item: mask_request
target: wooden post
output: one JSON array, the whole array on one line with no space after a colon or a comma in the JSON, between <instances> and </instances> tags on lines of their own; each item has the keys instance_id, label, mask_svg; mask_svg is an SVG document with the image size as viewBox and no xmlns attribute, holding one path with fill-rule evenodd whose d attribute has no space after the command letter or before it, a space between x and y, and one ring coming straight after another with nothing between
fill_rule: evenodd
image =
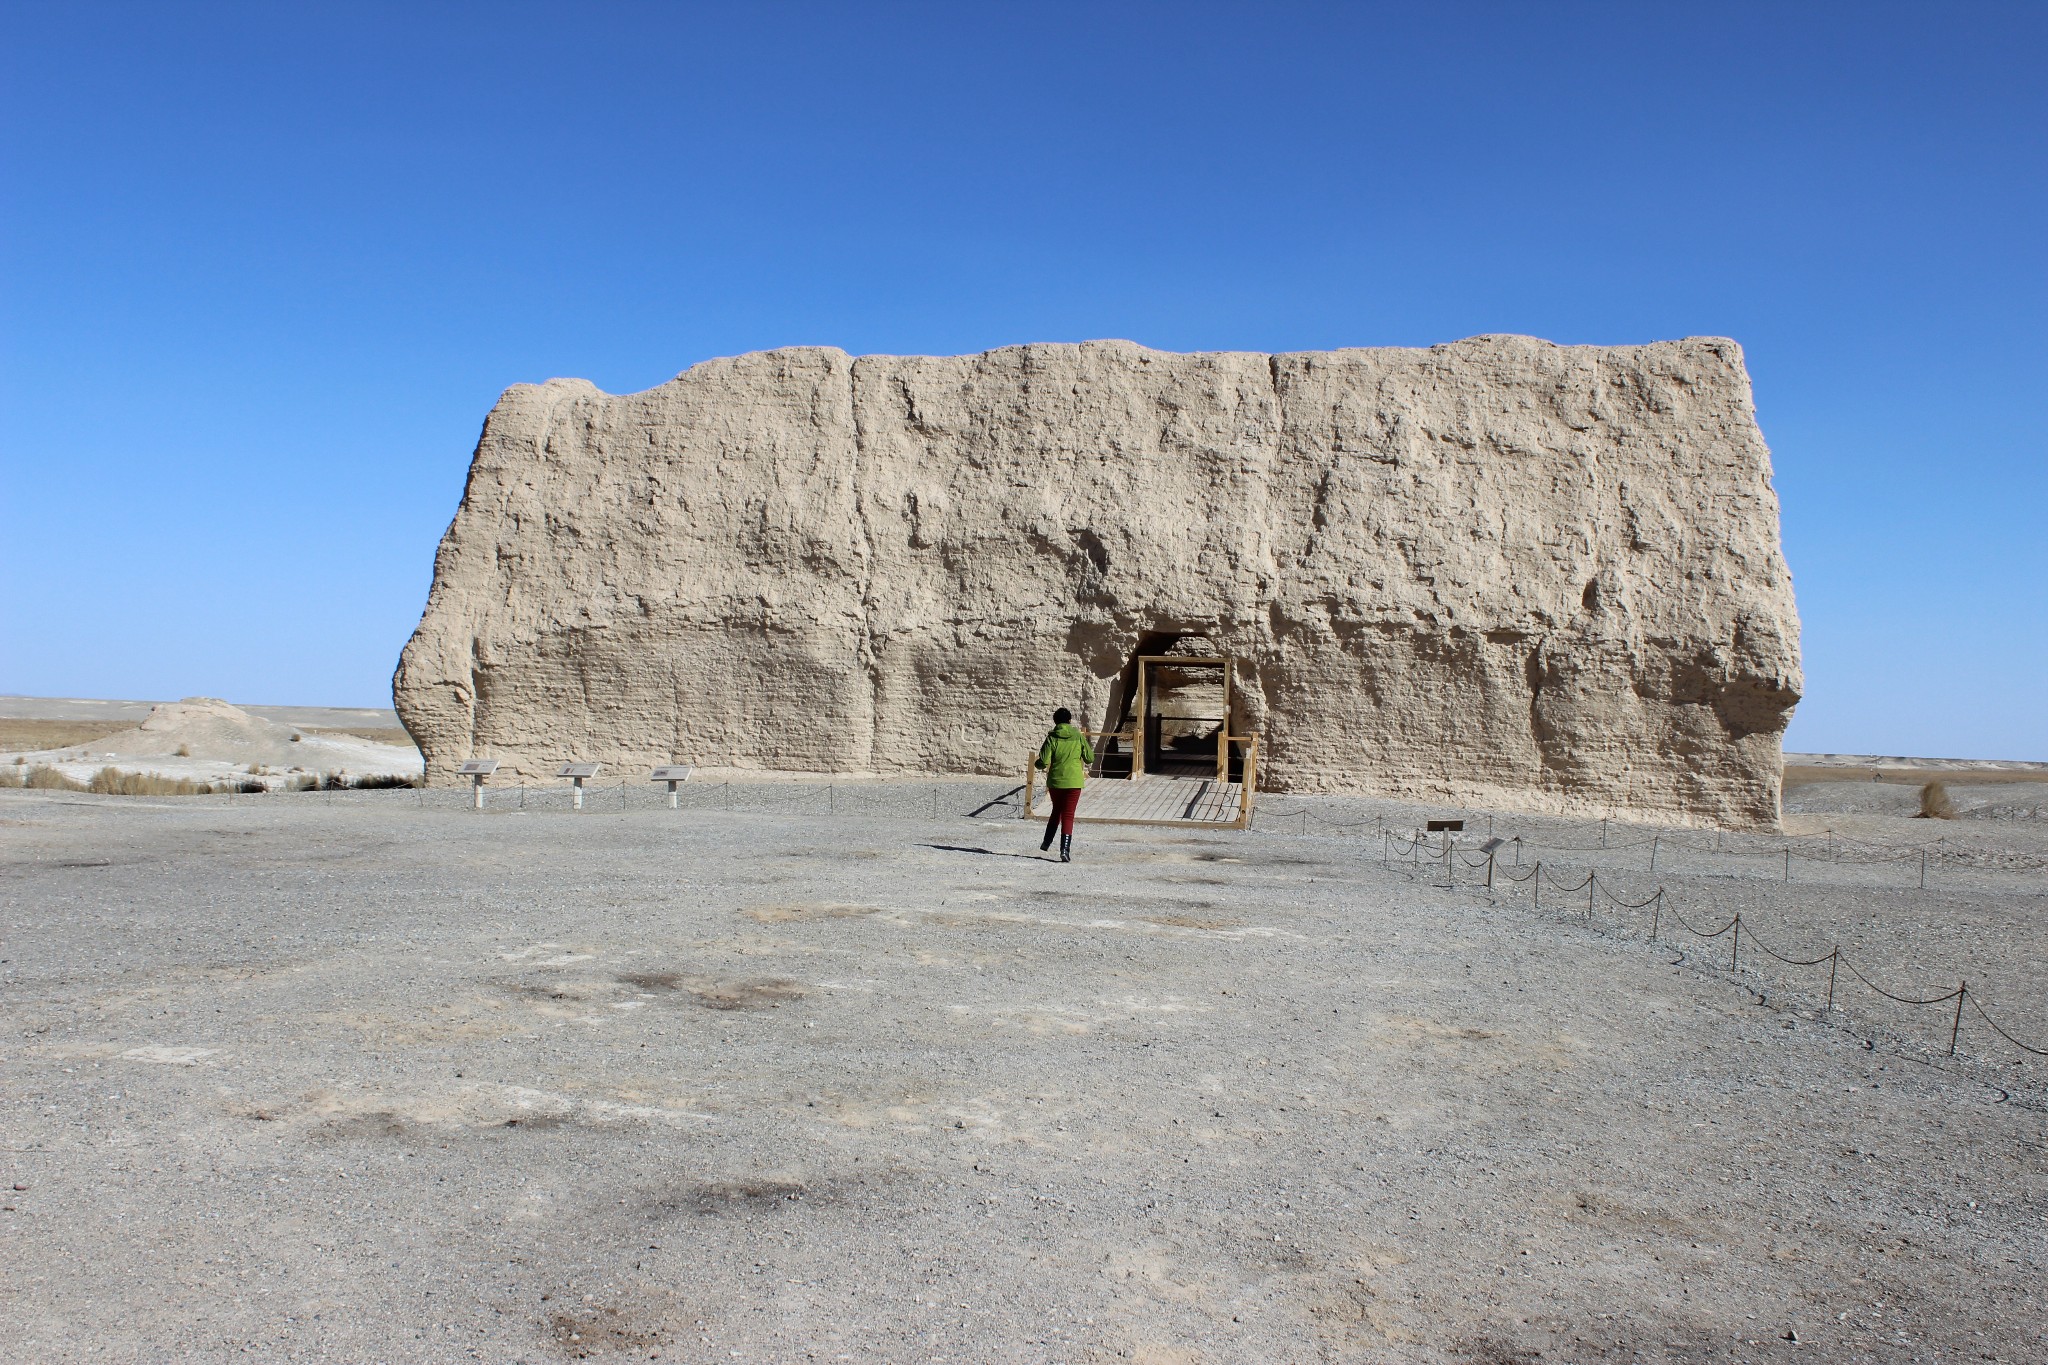
<instances>
[{"instance_id":1,"label":"wooden post","mask_svg":"<svg viewBox=\"0 0 2048 1365\"><path fill-rule=\"evenodd\" d=\"M1142 656L1136 664L1136 694L1133 705L1134 723L1134 737L1132 755L1132 779L1144 776L1148 730L1146 711L1147 693L1147 662Z\"/></svg>"},{"instance_id":2,"label":"wooden post","mask_svg":"<svg viewBox=\"0 0 2048 1365\"><path fill-rule=\"evenodd\" d=\"M1027 821L1034 818L1036 757L1027 762L1026 781L1025 785L1026 795L1019 818Z\"/></svg>"},{"instance_id":3,"label":"wooden post","mask_svg":"<svg viewBox=\"0 0 2048 1365\"><path fill-rule=\"evenodd\" d=\"M1218 730L1217 769L1216 779L1219 784L1227 780L1227 736L1230 730L1229 707L1230 685L1229 677L1230 671L1227 661L1222 667L1224 696L1223 717Z\"/></svg>"},{"instance_id":4,"label":"wooden post","mask_svg":"<svg viewBox=\"0 0 2048 1365\"><path fill-rule=\"evenodd\" d=\"M1256 784L1258 748L1259 744L1257 736L1251 736L1247 742L1241 790L1242 823L1244 827L1249 827Z\"/></svg>"}]
</instances>

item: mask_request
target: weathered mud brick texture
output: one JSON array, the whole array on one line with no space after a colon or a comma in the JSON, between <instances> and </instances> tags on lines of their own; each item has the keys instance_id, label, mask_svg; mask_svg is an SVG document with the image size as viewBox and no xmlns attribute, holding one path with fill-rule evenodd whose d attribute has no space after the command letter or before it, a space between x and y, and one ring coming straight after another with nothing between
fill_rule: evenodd
<instances>
[{"instance_id":1,"label":"weathered mud brick texture","mask_svg":"<svg viewBox=\"0 0 2048 1365\"><path fill-rule=\"evenodd\" d=\"M578 380L514 386L488 416L460 507L439 548L429 602L395 676L395 701L438 783L474 753L534 776L572 755L629 768L674 759L790 770L890 773L1019 773L1056 704L1103 724L1134 653L1195 634L1241 661L1239 726L1262 737L1261 786L1269 791L1375 793L1527 810L1597 812L1767 828L1779 815L1781 736L1801 688L1796 613L1769 464L1738 345L1710 337L1632 347L1573 347L1490 335L1443 346L1279 355L1162 353L1124 342L1019 346L966 357L852 357L833 348L795 348L707 362L650 391L614 397Z\"/></svg>"}]
</instances>

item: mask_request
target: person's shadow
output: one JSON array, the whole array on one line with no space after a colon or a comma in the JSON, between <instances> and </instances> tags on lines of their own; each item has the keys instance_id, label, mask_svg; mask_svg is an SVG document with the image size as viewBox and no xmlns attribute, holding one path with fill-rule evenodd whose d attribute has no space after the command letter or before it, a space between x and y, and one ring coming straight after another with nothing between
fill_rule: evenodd
<instances>
[{"instance_id":1,"label":"person's shadow","mask_svg":"<svg viewBox=\"0 0 2048 1365\"><path fill-rule=\"evenodd\" d=\"M1028 854L995 850L979 847L946 845L931 843L926 843L919 846L941 851L989 856L1016 858L1032 861L1046 861L1047 859Z\"/></svg>"}]
</instances>

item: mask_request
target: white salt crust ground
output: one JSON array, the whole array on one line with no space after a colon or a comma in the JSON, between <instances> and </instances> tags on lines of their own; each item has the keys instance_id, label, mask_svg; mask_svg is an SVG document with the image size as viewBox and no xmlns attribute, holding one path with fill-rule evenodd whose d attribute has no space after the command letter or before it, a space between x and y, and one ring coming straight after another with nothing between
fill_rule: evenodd
<instances>
[{"instance_id":1,"label":"white salt crust ground","mask_svg":"<svg viewBox=\"0 0 2048 1365\"><path fill-rule=\"evenodd\" d=\"M1499 1361L2041 1360L2048 1351L2036 1288L2048 1251L2039 1072L1974 1028L1951 1065L1940 1020L1858 999L1841 1027L1817 1020L1810 979L1730 978L1640 940L1618 911L1575 926L1568 896L1537 914L1526 890L1434 889L1431 868L1379 865L1379 840L1282 834L1287 813L1413 823L1389 803L1268 803L1262 833L1082 829L1076 865L1040 861L1030 826L960 816L988 793L967 784L870 784L865 816L663 808L465 812L440 792L146 801L0 792L0 1190L0 1333L19 1358L42 1361L277 1360ZM1906 865L1802 857L1790 886L1767 879L1768 841L1670 849L1651 875L1641 829L1507 821L1562 874L1594 869L1626 895L1659 884L1688 915L1736 907L1788 936L1860 929L1902 975L1935 949L1976 962L2010 1018L2047 1033L2039 831L1994 821L1949 828L1930 891L1899 884ZM1875 826L1901 843L1928 821Z\"/></svg>"}]
</instances>

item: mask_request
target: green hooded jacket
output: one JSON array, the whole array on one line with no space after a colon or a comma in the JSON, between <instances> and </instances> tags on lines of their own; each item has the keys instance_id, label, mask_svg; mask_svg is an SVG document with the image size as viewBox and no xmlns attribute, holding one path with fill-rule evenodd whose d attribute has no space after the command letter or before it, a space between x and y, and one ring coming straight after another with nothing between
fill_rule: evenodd
<instances>
[{"instance_id":1,"label":"green hooded jacket","mask_svg":"<svg viewBox=\"0 0 2048 1365\"><path fill-rule=\"evenodd\" d=\"M1038 754L1035 767L1046 771L1048 788L1077 789L1085 787L1087 767L1094 762L1095 756L1083 732L1070 724L1059 724L1049 732Z\"/></svg>"}]
</instances>

